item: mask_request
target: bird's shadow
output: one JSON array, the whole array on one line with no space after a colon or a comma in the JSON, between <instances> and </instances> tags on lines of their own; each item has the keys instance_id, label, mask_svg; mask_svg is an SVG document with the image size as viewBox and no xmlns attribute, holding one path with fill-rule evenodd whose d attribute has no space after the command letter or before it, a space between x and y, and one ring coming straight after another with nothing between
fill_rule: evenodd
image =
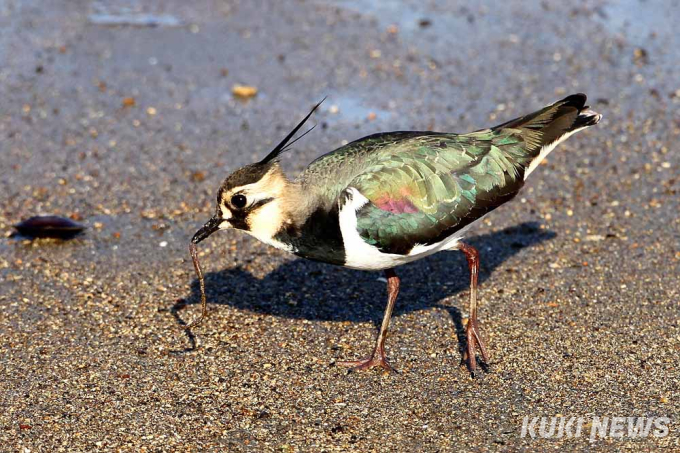
<instances>
[{"instance_id":1,"label":"bird's shadow","mask_svg":"<svg viewBox=\"0 0 680 453\"><path fill-rule=\"evenodd\" d=\"M371 321L379 326L386 303L386 284L378 279L383 273L357 271L301 259L297 259L285 263L260 280L240 266L206 274L205 279L208 303L229 305L241 310L296 319L362 322ZM439 304L444 299L469 288L469 274L466 260L462 253L438 253L428 258L398 268L397 272L401 280L401 288L394 315L438 306L447 309L455 324L461 352L466 344L460 308ZM540 228L538 222L527 222L503 230L470 238L467 242L477 248L481 256L480 285L484 282L495 268L522 249L554 238L557 234ZM187 325L179 312L187 306L200 303L199 281L195 279L191 285L190 294L176 303L170 310L180 326ZM187 330L190 347L181 352L195 350L195 337Z\"/></svg>"}]
</instances>

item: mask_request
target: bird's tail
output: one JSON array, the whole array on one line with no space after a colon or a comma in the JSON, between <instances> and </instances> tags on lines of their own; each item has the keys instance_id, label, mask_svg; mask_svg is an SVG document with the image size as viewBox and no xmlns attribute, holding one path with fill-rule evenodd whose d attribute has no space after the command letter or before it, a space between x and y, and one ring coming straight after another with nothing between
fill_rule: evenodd
<instances>
[{"instance_id":1,"label":"bird's tail","mask_svg":"<svg viewBox=\"0 0 680 453\"><path fill-rule=\"evenodd\" d=\"M585 104L587 98L585 94L580 93L571 95L557 102L531 114L515 119L495 127L494 130L501 129L512 129L517 130L524 140L529 164L524 176L529 174L547 155L556 146L574 133L578 131L598 123L603 115L592 110Z\"/></svg>"}]
</instances>

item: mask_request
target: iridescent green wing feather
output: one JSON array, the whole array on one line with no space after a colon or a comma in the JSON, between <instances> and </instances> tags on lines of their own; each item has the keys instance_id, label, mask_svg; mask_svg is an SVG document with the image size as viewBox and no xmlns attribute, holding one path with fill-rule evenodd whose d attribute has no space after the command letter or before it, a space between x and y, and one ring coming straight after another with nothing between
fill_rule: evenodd
<instances>
[{"instance_id":1,"label":"iridescent green wing feather","mask_svg":"<svg viewBox=\"0 0 680 453\"><path fill-rule=\"evenodd\" d=\"M357 211L357 229L363 239L386 253L407 254L415 244L432 244L440 241L513 197L523 185L524 169L528 162L522 136L507 130L486 130L464 135L436 134L409 138L383 148L371 155L370 164L347 185L356 189L370 201Z\"/></svg>"},{"instance_id":2,"label":"iridescent green wing feather","mask_svg":"<svg viewBox=\"0 0 680 453\"><path fill-rule=\"evenodd\" d=\"M556 143L570 133L597 123L601 116L585 107L586 95L576 94L530 114L493 128L462 135L427 132L397 132L377 134L355 141L317 159L299 176L299 181L317 195L328 210L335 209L347 188L354 187L370 201L357 211L357 228L363 239L388 253L408 253L414 245L437 243L514 197L523 185L525 171L540 158L540 152Z\"/></svg>"},{"instance_id":3,"label":"iridescent green wing feather","mask_svg":"<svg viewBox=\"0 0 680 453\"><path fill-rule=\"evenodd\" d=\"M432 132L406 131L395 131L397 132L380 133L371 135L349 143L331 152L321 156L312 162L301 174L298 178L299 182L313 187L315 191L320 191L328 203L334 203L340 194L355 177L364 172L366 166L371 165L377 159L381 159L383 155L382 150L392 147L404 140L412 138L436 134Z\"/></svg>"}]
</instances>

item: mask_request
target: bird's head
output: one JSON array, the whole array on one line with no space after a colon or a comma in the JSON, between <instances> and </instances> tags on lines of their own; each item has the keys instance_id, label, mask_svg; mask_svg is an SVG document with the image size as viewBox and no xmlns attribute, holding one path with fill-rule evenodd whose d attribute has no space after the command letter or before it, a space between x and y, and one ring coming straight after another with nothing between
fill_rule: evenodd
<instances>
[{"instance_id":1,"label":"bird's head","mask_svg":"<svg viewBox=\"0 0 680 453\"><path fill-rule=\"evenodd\" d=\"M297 139L288 144L290 140L319 106L322 100L309 113L262 161L239 168L226 178L218 191L215 215L193 236L192 243L197 244L218 230L233 228L243 230L260 239L272 238L287 221L285 204L291 184L282 171L278 161L280 154L290 147Z\"/></svg>"}]
</instances>

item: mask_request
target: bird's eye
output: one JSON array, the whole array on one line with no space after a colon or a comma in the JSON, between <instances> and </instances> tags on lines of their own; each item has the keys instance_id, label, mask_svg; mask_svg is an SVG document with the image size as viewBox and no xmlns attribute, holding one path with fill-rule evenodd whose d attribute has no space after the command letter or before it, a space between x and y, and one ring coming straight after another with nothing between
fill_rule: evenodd
<instances>
[{"instance_id":1,"label":"bird's eye","mask_svg":"<svg viewBox=\"0 0 680 453\"><path fill-rule=\"evenodd\" d=\"M231 202L232 206L239 209L245 207L247 203L247 200L245 196L241 194L236 194L231 198Z\"/></svg>"}]
</instances>

